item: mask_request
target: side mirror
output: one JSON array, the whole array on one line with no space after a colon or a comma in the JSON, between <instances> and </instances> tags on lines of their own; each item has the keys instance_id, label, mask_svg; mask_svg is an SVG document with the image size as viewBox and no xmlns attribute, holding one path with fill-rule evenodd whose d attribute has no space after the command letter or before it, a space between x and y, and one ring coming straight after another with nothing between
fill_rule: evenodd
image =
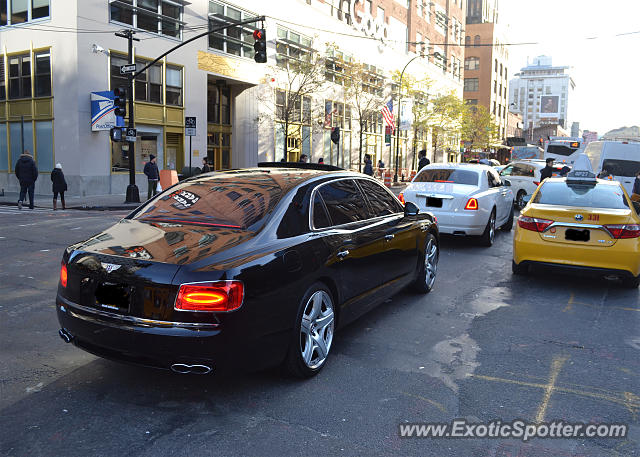
<instances>
[{"instance_id":1,"label":"side mirror","mask_svg":"<svg viewBox=\"0 0 640 457\"><path fill-rule=\"evenodd\" d=\"M405 217L410 216L416 216L419 212L419 208L415 203L408 201L405 203L404 210L404 215Z\"/></svg>"},{"instance_id":2,"label":"side mirror","mask_svg":"<svg viewBox=\"0 0 640 457\"><path fill-rule=\"evenodd\" d=\"M511 184L510 180L505 179L503 182L504 186L506 186L510 187L511 185Z\"/></svg>"}]
</instances>

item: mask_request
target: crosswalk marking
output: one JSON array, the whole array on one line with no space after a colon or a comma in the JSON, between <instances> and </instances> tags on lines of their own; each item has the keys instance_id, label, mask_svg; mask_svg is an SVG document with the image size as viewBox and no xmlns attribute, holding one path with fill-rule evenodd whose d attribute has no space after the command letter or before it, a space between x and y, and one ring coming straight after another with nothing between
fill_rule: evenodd
<instances>
[{"instance_id":1,"label":"crosswalk marking","mask_svg":"<svg viewBox=\"0 0 640 457\"><path fill-rule=\"evenodd\" d=\"M21 210L16 207L8 206L0 206L0 214L23 214L46 213L54 211L50 208L38 208L30 209L27 207Z\"/></svg>"}]
</instances>

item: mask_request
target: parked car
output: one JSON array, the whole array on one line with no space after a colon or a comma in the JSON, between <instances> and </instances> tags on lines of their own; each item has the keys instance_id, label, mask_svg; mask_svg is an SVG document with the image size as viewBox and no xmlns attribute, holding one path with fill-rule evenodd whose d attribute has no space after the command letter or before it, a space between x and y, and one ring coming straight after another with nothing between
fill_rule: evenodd
<instances>
[{"instance_id":1,"label":"parked car","mask_svg":"<svg viewBox=\"0 0 640 457\"><path fill-rule=\"evenodd\" d=\"M528 195L532 195L540 183L540 172L545 166L545 160L521 160L509 164L500 172L500 176L504 179L508 179L511 183L511 188L515 196L515 204L518 208L522 208L525 204L524 197ZM559 176L560 172L565 164L554 164L554 172L553 176Z\"/></svg>"},{"instance_id":2,"label":"parked car","mask_svg":"<svg viewBox=\"0 0 640 457\"><path fill-rule=\"evenodd\" d=\"M436 215L440 232L455 235L480 236L483 245L490 246L494 243L496 226L506 230L511 230L513 223L513 195L509 183L502 180L496 171L490 166L475 164L440 164L428 165L418 173L402 194L401 200L415 204L422 210Z\"/></svg>"},{"instance_id":3,"label":"parked car","mask_svg":"<svg viewBox=\"0 0 640 457\"><path fill-rule=\"evenodd\" d=\"M349 323L408 285L425 294L434 287L439 255L439 233L433 216L408 203L404 208L395 196L375 180L362 174L335 170L332 166L290 163L261 168L211 173L190 178L159 194L104 232L67 248L63 255L56 301L61 337L80 348L103 357L188 373L207 373L220 366L230 365L253 369L282 364L292 374L304 378L315 375L326 364L336 329Z\"/></svg>"},{"instance_id":4,"label":"parked car","mask_svg":"<svg viewBox=\"0 0 640 457\"><path fill-rule=\"evenodd\" d=\"M633 184L636 173L640 170L640 142L612 141L596 141L588 144L584 152L588 157L596 174L600 174L605 169L613 178L613 180L619 181L623 186L628 194L632 195Z\"/></svg>"},{"instance_id":5,"label":"parked car","mask_svg":"<svg viewBox=\"0 0 640 457\"><path fill-rule=\"evenodd\" d=\"M589 170L582 169L571 171L567 177L547 179L539 186L518 218L514 237L512 271L516 275L526 274L532 265L575 270L582 278L585 274L592 273L620 278L627 287L637 288L640 282L640 203L633 203L619 182L599 179Z\"/></svg>"}]
</instances>

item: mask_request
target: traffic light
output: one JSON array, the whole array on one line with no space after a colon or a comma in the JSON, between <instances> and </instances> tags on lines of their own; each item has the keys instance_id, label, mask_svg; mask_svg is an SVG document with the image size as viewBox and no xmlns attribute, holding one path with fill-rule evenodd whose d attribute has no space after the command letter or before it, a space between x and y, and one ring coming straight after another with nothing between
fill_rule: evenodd
<instances>
[{"instance_id":1,"label":"traffic light","mask_svg":"<svg viewBox=\"0 0 640 457\"><path fill-rule=\"evenodd\" d=\"M340 129L339 127L335 127L332 129L331 136L331 141L336 144L338 144L340 139Z\"/></svg>"},{"instance_id":2,"label":"traffic light","mask_svg":"<svg viewBox=\"0 0 640 457\"><path fill-rule=\"evenodd\" d=\"M126 117L127 94L126 89L122 87L118 87L113 90L115 98L114 97L115 115L121 117Z\"/></svg>"},{"instance_id":3,"label":"traffic light","mask_svg":"<svg viewBox=\"0 0 640 457\"><path fill-rule=\"evenodd\" d=\"M264 29L256 29L253 33L254 41L254 50L255 52L254 59L256 63L267 63L266 44L266 33Z\"/></svg>"},{"instance_id":4,"label":"traffic light","mask_svg":"<svg viewBox=\"0 0 640 457\"><path fill-rule=\"evenodd\" d=\"M117 142L122 141L122 127L114 127L110 129L110 137L112 141Z\"/></svg>"}]
</instances>

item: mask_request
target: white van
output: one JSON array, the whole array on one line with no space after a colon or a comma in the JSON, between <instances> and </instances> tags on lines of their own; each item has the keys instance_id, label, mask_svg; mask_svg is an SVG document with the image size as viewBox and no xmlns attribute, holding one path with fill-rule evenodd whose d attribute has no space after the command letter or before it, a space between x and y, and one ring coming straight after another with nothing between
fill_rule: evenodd
<instances>
[{"instance_id":1,"label":"white van","mask_svg":"<svg viewBox=\"0 0 640 457\"><path fill-rule=\"evenodd\" d=\"M591 162L594 172L598 174L604 169L612 175L614 179L621 183L629 195L631 195L636 173L640 170L640 142L614 141L595 141L588 144L585 151Z\"/></svg>"}]
</instances>

